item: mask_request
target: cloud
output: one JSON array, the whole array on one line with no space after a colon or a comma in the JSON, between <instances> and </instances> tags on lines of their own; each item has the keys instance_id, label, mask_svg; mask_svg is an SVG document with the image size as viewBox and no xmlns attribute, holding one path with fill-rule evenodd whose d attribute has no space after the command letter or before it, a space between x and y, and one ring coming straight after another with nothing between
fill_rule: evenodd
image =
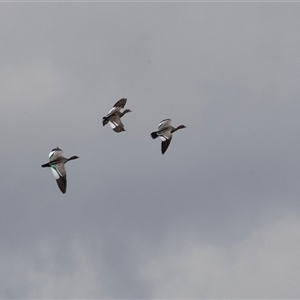
<instances>
[{"instance_id":1,"label":"cloud","mask_svg":"<svg viewBox=\"0 0 300 300\"><path fill-rule=\"evenodd\" d=\"M87 251L77 250L74 256L71 268L65 268L62 272L56 264L54 256L43 268L31 266L27 273L27 279L28 283L27 288L28 297L33 299L44 298L103 298L103 291L101 282L97 272L89 256ZM40 255L49 258L51 248L44 243L41 247Z\"/></svg>"},{"instance_id":2,"label":"cloud","mask_svg":"<svg viewBox=\"0 0 300 300\"><path fill-rule=\"evenodd\" d=\"M1 89L0 131L2 139L1 172L1 220L0 292L1 298L82 297L135 298L160 297L299 296L297 264L292 263L297 256L299 228L298 219L292 215L271 219L257 230L257 224L271 217L291 211L299 215L299 142L297 138L299 125L299 13L290 5L210 3L143 4L97 3L87 5L82 3L2 4L0 14L3 67L0 71ZM65 156L78 155L81 159L67 166L68 192L62 196L50 171L39 167L48 160L48 153L56 146L62 147ZM117 135L101 124L102 117L120 97L127 97L132 113L123 118L126 132ZM150 134L163 118L171 118L174 126L185 124L187 129L176 134L166 155L161 155L159 142L151 139ZM75 235L79 245L88 245L81 248L71 242Z\"/></svg>"},{"instance_id":3,"label":"cloud","mask_svg":"<svg viewBox=\"0 0 300 300\"><path fill-rule=\"evenodd\" d=\"M291 213L277 218L271 219L245 239L234 244L218 246L202 243L194 243L188 242L174 250L168 250L153 258L142 267L141 272L144 279L152 284L152 298L298 298L300 294L299 278L300 272L299 251L300 243L299 239L300 233L300 219Z\"/></svg>"},{"instance_id":4,"label":"cloud","mask_svg":"<svg viewBox=\"0 0 300 300\"><path fill-rule=\"evenodd\" d=\"M20 66L5 68L0 71L0 79L3 85L0 94L3 104L0 114L1 135L6 142L3 147L10 149L14 149L21 144L25 144L29 141L39 140L40 131L47 129L43 125L43 120L48 120L47 124L51 123L51 117L57 110L57 93L59 89L59 75L51 66L47 61L31 60Z\"/></svg>"}]
</instances>

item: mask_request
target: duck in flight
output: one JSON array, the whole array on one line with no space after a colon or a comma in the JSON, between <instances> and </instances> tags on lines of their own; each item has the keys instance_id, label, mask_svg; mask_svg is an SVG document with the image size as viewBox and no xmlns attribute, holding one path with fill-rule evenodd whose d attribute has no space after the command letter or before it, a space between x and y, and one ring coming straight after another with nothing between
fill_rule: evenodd
<instances>
[{"instance_id":1,"label":"duck in flight","mask_svg":"<svg viewBox=\"0 0 300 300\"><path fill-rule=\"evenodd\" d=\"M130 109L126 109L122 112L121 113L121 109L125 107L127 100L127 98L123 98L118 101L117 101L113 107L103 119L103 126L105 126L108 122L112 128L115 132L120 132L125 131L124 126L121 120L121 116L122 117L127 113L132 111Z\"/></svg>"},{"instance_id":2,"label":"duck in flight","mask_svg":"<svg viewBox=\"0 0 300 300\"><path fill-rule=\"evenodd\" d=\"M171 119L165 119L160 122L158 126L158 131L155 131L151 133L151 137L155 140L158 136L162 141L161 146L161 150L162 154L164 154L168 148L172 139L172 134L176 131L183 128L187 128L186 127L185 125L179 125L179 126L175 128L172 126L171 125Z\"/></svg>"},{"instance_id":3,"label":"duck in flight","mask_svg":"<svg viewBox=\"0 0 300 300\"><path fill-rule=\"evenodd\" d=\"M65 167L64 166L68 161L73 160L79 158L78 156L71 156L70 158L66 158L62 155L63 151L57 147L58 148L52 149L52 150L49 155L49 162L42 165L40 166L44 168L46 167L50 167L58 185L58 186L62 193L66 193L67 184Z\"/></svg>"}]
</instances>

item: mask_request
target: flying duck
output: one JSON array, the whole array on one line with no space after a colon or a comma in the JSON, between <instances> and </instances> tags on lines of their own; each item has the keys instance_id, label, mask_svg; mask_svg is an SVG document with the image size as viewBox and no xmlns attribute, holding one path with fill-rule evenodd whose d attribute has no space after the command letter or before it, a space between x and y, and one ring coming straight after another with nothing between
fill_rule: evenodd
<instances>
[{"instance_id":1,"label":"flying duck","mask_svg":"<svg viewBox=\"0 0 300 300\"><path fill-rule=\"evenodd\" d=\"M160 122L158 126L158 131L152 132L151 135L152 138L155 139L158 137L162 140L161 146L161 150L162 154L164 154L168 148L172 139L172 133L173 133L178 130L184 128L186 128L187 127L183 125L179 125L179 126L175 128L172 126L171 125L171 119L165 119Z\"/></svg>"},{"instance_id":2,"label":"flying duck","mask_svg":"<svg viewBox=\"0 0 300 300\"><path fill-rule=\"evenodd\" d=\"M112 128L115 132L120 132L125 131L123 123L121 121L121 117L122 117L127 113L132 111L129 109L125 109L122 113L121 110L126 105L127 99L128 98L123 98L116 102L114 106L103 119L103 126L105 126L108 122Z\"/></svg>"},{"instance_id":3,"label":"flying duck","mask_svg":"<svg viewBox=\"0 0 300 300\"><path fill-rule=\"evenodd\" d=\"M62 193L65 193L66 191L67 184L65 167L64 166L68 161L73 160L79 158L78 156L71 156L70 158L66 158L62 155L63 151L59 148L58 147L54 149L49 153L49 162L42 165L40 166L43 167L50 167L58 185L58 186Z\"/></svg>"}]
</instances>

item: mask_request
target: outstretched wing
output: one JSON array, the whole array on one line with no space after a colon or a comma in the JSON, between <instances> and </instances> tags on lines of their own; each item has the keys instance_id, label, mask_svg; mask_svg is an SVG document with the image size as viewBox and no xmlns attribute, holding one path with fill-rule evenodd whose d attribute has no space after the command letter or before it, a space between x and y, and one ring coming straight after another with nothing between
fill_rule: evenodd
<instances>
[{"instance_id":1,"label":"outstretched wing","mask_svg":"<svg viewBox=\"0 0 300 300\"><path fill-rule=\"evenodd\" d=\"M161 146L161 150L162 154L164 154L168 148L172 139L171 127L170 129L170 126L168 129L162 130L157 133L158 137L162 140Z\"/></svg>"},{"instance_id":2,"label":"outstretched wing","mask_svg":"<svg viewBox=\"0 0 300 300\"><path fill-rule=\"evenodd\" d=\"M109 123L112 128L115 132L120 132L125 131L124 126L121 120L119 115L117 114L113 116L112 116L109 121Z\"/></svg>"},{"instance_id":3,"label":"outstretched wing","mask_svg":"<svg viewBox=\"0 0 300 300\"><path fill-rule=\"evenodd\" d=\"M51 164L51 169L54 176L58 185L58 186L62 192L63 193L67 192L66 191L67 183L66 177L66 173L65 168L63 163L58 163L60 164L52 165Z\"/></svg>"},{"instance_id":4,"label":"outstretched wing","mask_svg":"<svg viewBox=\"0 0 300 300\"><path fill-rule=\"evenodd\" d=\"M64 177L61 177L55 181L57 182L58 186L62 193L66 193L67 183L66 176L62 176Z\"/></svg>"},{"instance_id":5,"label":"outstretched wing","mask_svg":"<svg viewBox=\"0 0 300 300\"><path fill-rule=\"evenodd\" d=\"M162 120L159 124L158 127L158 131L162 130L170 126L171 122L171 119L164 119L166 120Z\"/></svg>"},{"instance_id":6,"label":"outstretched wing","mask_svg":"<svg viewBox=\"0 0 300 300\"><path fill-rule=\"evenodd\" d=\"M172 138L172 135L171 138L167 139L164 141L162 141L161 146L161 150L162 154L164 154L168 148L171 142Z\"/></svg>"},{"instance_id":7,"label":"outstretched wing","mask_svg":"<svg viewBox=\"0 0 300 300\"><path fill-rule=\"evenodd\" d=\"M119 100L115 103L114 107L123 108L125 107L127 100L127 98L123 98Z\"/></svg>"}]
</instances>

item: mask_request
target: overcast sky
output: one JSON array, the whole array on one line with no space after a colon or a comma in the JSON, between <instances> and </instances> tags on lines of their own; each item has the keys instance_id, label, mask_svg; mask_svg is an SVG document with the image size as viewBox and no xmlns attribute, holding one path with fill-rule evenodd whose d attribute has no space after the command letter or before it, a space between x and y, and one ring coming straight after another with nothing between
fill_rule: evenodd
<instances>
[{"instance_id":1,"label":"overcast sky","mask_svg":"<svg viewBox=\"0 0 300 300\"><path fill-rule=\"evenodd\" d=\"M39 3L2 3L0 7L0 33L1 45L0 92L1 172L0 189L1 199L0 222L0 298L300 298L300 155L300 66L299 3ZM66 164L68 182L67 194L61 193L50 170L40 168L48 159L48 153L58 145L67 157L77 154L80 158ZM128 98L126 107L133 111L123 117L126 132L114 133L109 126L102 127L102 118L121 97ZM150 134L164 118L171 118L174 126L184 124L187 128L175 133L171 144L164 156L160 151L160 141L151 139Z\"/></svg>"}]
</instances>

